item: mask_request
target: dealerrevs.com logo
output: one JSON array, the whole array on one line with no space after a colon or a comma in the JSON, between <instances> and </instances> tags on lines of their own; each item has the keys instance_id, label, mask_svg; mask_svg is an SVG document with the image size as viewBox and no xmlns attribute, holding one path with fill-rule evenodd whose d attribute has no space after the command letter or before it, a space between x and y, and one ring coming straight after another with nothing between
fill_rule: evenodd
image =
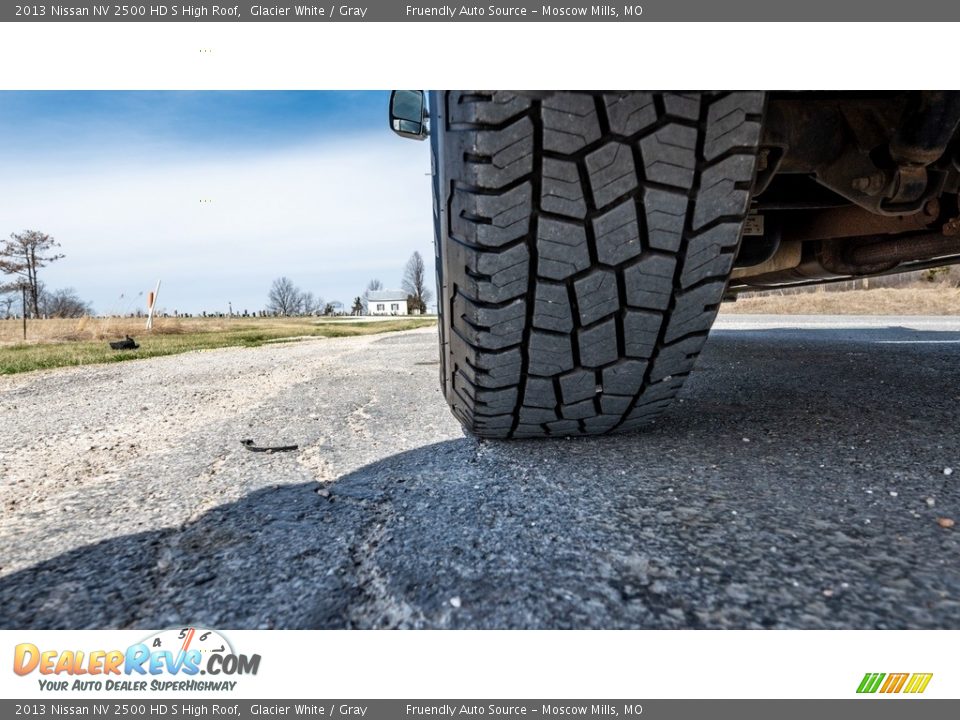
<instances>
[{"instance_id":1,"label":"dealerrevs.com logo","mask_svg":"<svg viewBox=\"0 0 960 720\"><path fill-rule=\"evenodd\" d=\"M933 677L932 673L868 673L864 675L857 689L857 694L896 694L900 693L911 694L920 694L924 692Z\"/></svg>"},{"instance_id":2,"label":"dealerrevs.com logo","mask_svg":"<svg viewBox=\"0 0 960 720\"><path fill-rule=\"evenodd\" d=\"M40 690L48 691L233 691L237 684L236 676L256 675L261 661L260 654L247 655L235 652L230 642L218 631L202 628L190 627L166 630L155 634L122 650L107 650L45 649L31 643L22 643L15 646L13 671L21 677L37 673Z\"/></svg>"}]
</instances>

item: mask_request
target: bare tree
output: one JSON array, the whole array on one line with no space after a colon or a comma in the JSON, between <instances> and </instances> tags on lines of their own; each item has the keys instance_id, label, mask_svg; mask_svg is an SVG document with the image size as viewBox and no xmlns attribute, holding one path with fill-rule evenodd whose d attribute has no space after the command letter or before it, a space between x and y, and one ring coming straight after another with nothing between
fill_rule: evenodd
<instances>
[{"instance_id":1,"label":"bare tree","mask_svg":"<svg viewBox=\"0 0 960 720\"><path fill-rule=\"evenodd\" d=\"M303 294L290 279L284 276L274 280L268 295L267 310L272 313L285 316L298 314L301 310L303 301Z\"/></svg>"},{"instance_id":2,"label":"bare tree","mask_svg":"<svg viewBox=\"0 0 960 720\"><path fill-rule=\"evenodd\" d=\"M306 291L301 294L301 303L300 312L306 315L322 314L325 304L324 299L320 296L315 296L312 292Z\"/></svg>"},{"instance_id":3,"label":"bare tree","mask_svg":"<svg viewBox=\"0 0 960 720\"><path fill-rule=\"evenodd\" d=\"M0 314L5 319L11 318L13 314L13 308L19 298L20 294L18 288L14 285L0 286Z\"/></svg>"},{"instance_id":4,"label":"bare tree","mask_svg":"<svg viewBox=\"0 0 960 720\"><path fill-rule=\"evenodd\" d=\"M362 297L358 296L354 299L351 310L352 314L356 316L362 315L364 311L364 302Z\"/></svg>"},{"instance_id":5,"label":"bare tree","mask_svg":"<svg viewBox=\"0 0 960 720\"><path fill-rule=\"evenodd\" d=\"M369 300L371 293L379 291L383 289L383 284L379 279L375 278L369 281L362 297L363 307L362 312L367 312Z\"/></svg>"},{"instance_id":6,"label":"bare tree","mask_svg":"<svg viewBox=\"0 0 960 720\"><path fill-rule=\"evenodd\" d=\"M426 286L426 270L424 261L419 252L415 251L407 262L401 286L408 296L408 305L411 310L418 310L422 313L426 312L427 304L432 299L432 293Z\"/></svg>"},{"instance_id":7,"label":"bare tree","mask_svg":"<svg viewBox=\"0 0 960 720\"><path fill-rule=\"evenodd\" d=\"M92 314L92 310L89 304L81 299L73 288L65 288L50 292L41 290L39 306L42 315L49 317L62 318L77 318Z\"/></svg>"},{"instance_id":8,"label":"bare tree","mask_svg":"<svg viewBox=\"0 0 960 720\"><path fill-rule=\"evenodd\" d=\"M20 233L11 233L10 238L0 245L0 272L18 278L17 286L26 285L29 301L34 315L40 315L40 286L38 277L39 270L65 255L49 251L60 246L53 237L39 231L27 230Z\"/></svg>"}]
</instances>

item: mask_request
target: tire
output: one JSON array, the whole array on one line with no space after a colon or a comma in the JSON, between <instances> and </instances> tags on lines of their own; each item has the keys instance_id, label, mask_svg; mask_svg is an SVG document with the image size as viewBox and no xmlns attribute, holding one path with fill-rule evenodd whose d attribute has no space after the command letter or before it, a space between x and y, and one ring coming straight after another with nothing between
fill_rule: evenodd
<instances>
[{"instance_id":1,"label":"tire","mask_svg":"<svg viewBox=\"0 0 960 720\"><path fill-rule=\"evenodd\" d=\"M527 95L514 93L452 91L431 93L431 112L442 385L452 411L469 432L488 439L601 434L634 429L655 419L677 394L704 343L724 293L751 199L765 98L763 92L707 93L566 93Z\"/></svg>"}]
</instances>

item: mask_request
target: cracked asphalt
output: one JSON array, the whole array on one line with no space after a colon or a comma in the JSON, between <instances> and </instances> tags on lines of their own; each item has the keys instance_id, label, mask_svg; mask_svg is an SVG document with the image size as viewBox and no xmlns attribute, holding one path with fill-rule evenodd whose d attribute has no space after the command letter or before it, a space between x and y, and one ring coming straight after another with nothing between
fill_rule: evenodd
<instances>
[{"instance_id":1,"label":"cracked asphalt","mask_svg":"<svg viewBox=\"0 0 960 720\"><path fill-rule=\"evenodd\" d=\"M809 318L722 316L678 402L654 426L641 433L604 438L480 443L464 436L438 391L435 331L297 342L253 349L230 349L0 378L0 628L157 628L190 623L229 628L960 628L960 545L950 520L960 520L960 318ZM245 437L264 445L298 443L296 453L250 453L239 444Z\"/></svg>"}]
</instances>

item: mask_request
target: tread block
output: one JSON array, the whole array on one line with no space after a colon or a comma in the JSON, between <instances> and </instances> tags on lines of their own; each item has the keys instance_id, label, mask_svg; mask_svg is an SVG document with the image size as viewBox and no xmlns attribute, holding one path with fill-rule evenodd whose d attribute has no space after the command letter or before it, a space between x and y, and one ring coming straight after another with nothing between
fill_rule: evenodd
<instances>
[{"instance_id":1,"label":"tread block","mask_svg":"<svg viewBox=\"0 0 960 720\"><path fill-rule=\"evenodd\" d=\"M510 387L519 382L519 366L513 367L511 366L498 369L482 374L478 373L476 369L468 368L462 370L465 376L472 379L475 385L479 387L494 388Z\"/></svg>"},{"instance_id":2,"label":"tread block","mask_svg":"<svg viewBox=\"0 0 960 720\"><path fill-rule=\"evenodd\" d=\"M530 332L529 346L528 373L550 377L564 372L573 368L573 360L571 344L569 336L563 336L535 331Z\"/></svg>"},{"instance_id":3,"label":"tread block","mask_svg":"<svg viewBox=\"0 0 960 720\"><path fill-rule=\"evenodd\" d=\"M465 181L469 184L488 189L500 189L532 172L533 166L533 146L534 142L533 125L529 117L524 117L502 130L481 130L465 133L460 137L463 156L463 173Z\"/></svg>"},{"instance_id":4,"label":"tread block","mask_svg":"<svg viewBox=\"0 0 960 720\"><path fill-rule=\"evenodd\" d=\"M586 215L587 207L584 197L578 168L575 162L558 160L551 158L545 158L542 165L541 198L541 208L546 211L575 218L582 218Z\"/></svg>"},{"instance_id":5,"label":"tread block","mask_svg":"<svg viewBox=\"0 0 960 720\"><path fill-rule=\"evenodd\" d=\"M585 161L595 206L601 208L636 189L638 185L636 170L631 150L627 145L617 142L610 142L589 154Z\"/></svg>"},{"instance_id":6,"label":"tread block","mask_svg":"<svg viewBox=\"0 0 960 720\"><path fill-rule=\"evenodd\" d=\"M500 253L479 252L464 248L456 248L456 252L462 252L466 272L466 276L462 284L467 293L484 302L501 302L524 295L527 291L529 270L529 252L526 246L521 244Z\"/></svg>"},{"instance_id":7,"label":"tread block","mask_svg":"<svg viewBox=\"0 0 960 720\"><path fill-rule=\"evenodd\" d=\"M568 405L561 406L561 414L566 419L582 419L590 417L596 414L595 406L592 399Z\"/></svg>"},{"instance_id":8,"label":"tread block","mask_svg":"<svg viewBox=\"0 0 960 720\"><path fill-rule=\"evenodd\" d=\"M692 369L695 363L696 355L701 349L707 337L700 335L694 335L662 348L653 362L650 372L649 381L653 383L666 377L686 373Z\"/></svg>"},{"instance_id":9,"label":"tread block","mask_svg":"<svg viewBox=\"0 0 960 720\"><path fill-rule=\"evenodd\" d=\"M607 364L618 360L617 332L615 318L610 319L595 326L578 331L578 344L581 364L585 367L600 367Z\"/></svg>"},{"instance_id":10,"label":"tread block","mask_svg":"<svg viewBox=\"0 0 960 720\"><path fill-rule=\"evenodd\" d=\"M538 266L537 271L540 276L560 281L590 266L590 260L585 230L581 225L560 221L550 218L542 218L538 221L537 236Z\"/></svg>"},{"instance_id":11,"label":"tread block","mask_svg":"<svg viewBox=\"0 0 960 720\"><path fill-rule=\"evenodd\" d=\"M649 254L624 270L623 275L628 306L661 310L666 310L673 294L673 279L677 260L672 256L660 254Z\"/></svg>"},{"instance_id":12,"label":"tread block","mask_svg":"<svg viewBox=\"0 0 960 720\"><path fill-rule=\"evenodd\" d=\"M604 103L611 131L620 135L629 136L640 132L656 122L657 114L653 94L645 92L630 92L604 95Z\"/></svg>"},{"instance_id":13,"label":"tread block","mask_svg":"<svg viewBox=\"0 0 960 720\"><path fill-rule=\"evenodd\" d=\"M600 398L601 409L604 414L617 415L622 415L625 413L632 402L633 398L627 396L609 395L605 393Z\"/></svg>"},{"instance_id":14,"label":"tread block","mask_svg":"<svg viewBox=\"0 0 960 720\"><path fill-rule=\"evenodd\" d=\"M671 124L663 127L640 141L641 153L643 159L645 176L649 180L686 189L692 187L695 173L697 132L695 128L677 124Z\"/></svg>"},{"instance_id":15,"label":"tread block","mask_svg":"<svg viewBox=\"0 0 960 720\"><path fill-rule=\"evenodd\" d=\"M523 406L546 408L555 408L558 404L555 392L553 381L548 378L534 377L528 377L526 383L523 402Z\"/></svg>"},{"instance_id":16,"label":"tread block","mask_svg":"<svg viewBox=\"0 0 960 720\"><path fill-rule=\"evenodd\" d=\"M523 439L542 438L544 435L543 425L548 423L541 424L539 423L532 423L528 424L522 423L517 425L516 429L512 433L511 437L515 439Z\"/></svg>"},{"instance_id":17,"label":"tread block","mask_svg":"<svg viewBox=\"0 0 960 720\"><path fill-rule=\"evenodd\" d=\"M618 312L620 307L616 274L612 270L598 269L592 271L587 275L575 281L574 285L581 324L588 325L608 315Z\"/></svg>"},{"instance_id":18,"label":"tread block","mask_svg":"<svg viewBox=\"0 0 960 720\"><path fill-rule=\"evenodd\" d=\"M664 93L663 100L666 113L674 117L695 121L699 119L701 98L700 93Z\"/></svg>"},{"instance_id":19,"label":"tread block","mask_svg":"<svg viewBox=\"0 0 960 720\"><path fill-rule=\"evenodd\" d=\"M543 129L543 148L547 151L569 154L574 153L599 139L601 134L594 99L591 95L575 93L558 93L543 99L541 106L541 113Z\"/></svg>"},{"instance_id":20,"label":"tread block","mask_svg":"<svg viewBox=\"0 0 960 720\"><path fill-rule=\"evenodd\" d=\"M541 281L536 285L533 326L538 328L560 332L570 332L573 328L573 321L567 288L562 285Z\"/></svg>"},{"instance_id":21,"label":"tread block","mask_svg":"<svg viewBox=\"0 0 960 720\"><path fill-rule=\"evenodd\" d=\"M517 388L512 387L494 390L486 389L476 389L474 399L478 406L486 414L494 414L511 413L514 409L516 405L517 395Z\"/></svg>"},{"instance_id":22,"label":"tread block","mask_svg":"<svg viewBox=\"0 0 960 720\"><path fill-rule=\"evenodd\" d=\"M559 380L563 402L565 404L570 404L594 397L597 393L597 380L594 372L580 369L562 376Z\"/></svg>"},{"instance_id":23,"label":"tread block","mask_svg":"<svg viewBox=\"0 0 960 720\"><path fill-rule=\"evenodd\" d=\"M692 227L696 230L720 217L729 216L743 217L749 207L751 183L755 165L755 156L743 154L730 156L709 167L702 172L700 190L695 202Z\"/></svg>"},{"instance_id":24,"label":"tread block","mask_svg":"<svg viewBox=\"0 0 960 720\"><path fill-rule=\"evenodd\" d=\"M551 409L535 407L528 407L524 406L519 409L518 415L520 424L531 425L539 425L543 423L554 421L559 419L555 410Z\"/></svg>"},{"instance_id":25,"label":"tread block","mask_svg":"<svg viewBox=\"0 0 960 720\"><path fill-rule=\"evenodd\" d=\"M681 287L685 288L711 277L727 277L732 267L736 250L740 240L741 224L732 222L717 225L689 239L687 245L687 252L680 280Z\"/></svg>"},{"instance_id":26,"label":"tread block","mask_svg":"<svg viewBox=\"0 0 960 720\"><path fill-rule=\"evenodd\" d=\"M602 372L602 386L604 394L609 393L620 395L635 396L641 389L648 362L639 360L628 359L622 360L611 366L604 368Z\"/></svg>"},{"instance_id":27,"label":"tread block","mask_svg":"<svg viewBox=\"0 0 960 720\"><path fill-rule=\"evenodd\" d=\"M501 349L522 342L525 320L525 300L520 298L502 307L488 307L474 302L459 293L453 299L453 323L460 335L471 345L487 349Z\"/></svg>"},{"instance_id":28,"label":"tread block","mask_svg":"<svg viewBox=\"0 0 960 720\"><path fill-rule=\"evenodd\" d=\"M704 143L704 158L711 160L737 147L753 147L759 144L761 133L761 125L758 119L751 119L747 116L759 117L763 110L764 94L760 92L735 92L718 100L710 106L707 115L707 125Z\"/></svg>"},{"instance_id":29,"label":"tread block","mask_svg":"<svg viewBox=\"0 0 960 720\"><path fill-rule=\"evenodd\" d=\"M617 265L639 255L642 250L639 224L637 218L636 205L633 199L628 199L592 220L598 259L603 263L610 265Z\"/></svg>"},{"instance_id":30,"label":"tread block","mask_svg":"<svg viewBox=\"0 0 960 720\"><path fill-rule=\"evenodd\" d=\"M507 415L493 416L473 415L473 424L481 431L498 432L502 432L501 437L505 437L512 427L514 419L512 414Z\"/></svg>"},{"instance_id":31,"label":"tread block","mask_svg":"<svg viewBox=\"0 0 960 720\"><path fill-rule=\"evenodd\" d=\"M621 419L621 415L610 415L602 414L591 417L585 418L582 421L586 430L592 434L597 434L610 431L618 425Z\"/></svg>"},{"instance_id":32,"label":"tread block","mask_svg":"<svg viewBox=\"0 0 960 720\"><path fill-rule=\"evenodd\" d=\"M545 423L546 425L552 435L569 435L578 434L580 430L580 426L579 423L573 420L557 420L559 421Z\"/></svg>"},{"instance_id":33,"label":"tread block","mask_svg":"<svg viewBox=\"0 0 960 720\"><path fill-rule=\"evenodd\" d=\"M674 306L663 340L668 343L685 335L695 332L706 332L712 324L716 311L716 307L721 301L726 283L725 279L706 283L689 290L676 293Z\"/></svg>"},{"instance_id":34,"label":"tread block","mask_svg":"<svg viewBox=\"0 0 960 720\"><path fill-rule=\"evenodd\" d=\"M466 362L456 363L453 358L458 355L465 356L456 350L448 361L451 367L457 365L458 371L477 387L492 388L498 388L520 384L522 361L521 353L519 347L500 352L487 352L477 351L458 338L452 338L451 342L457 347L469 348L466 355Z\"/></svg>"},{"instance_id":35,"label":"tread block","mask_svg":"<svg viewBox=\"0 0 960 720\"><path fill-rule=\"evenodd\" d=\"M477 123L500 124L519 114L528 111L531 105L530 99L509 91L452 91L448 98L447 108L448 122L453 123Z\"/></svg>"},{"instance_id":36,"label":"tread block","mask_svg":"<svg viewBox=\"0 0 960 720\"><path fill-rule=\"evenodd\" d=\"M649 246L655 249L676 252L680 247L688 205L688 199L686 195L659 189L646 189L644 193L644 201L648 240Z\"/></svg>"},{"instance_id":37,"label":"tread block","mask_svg":"<svg viewBox=\"0 0 960 720\"><path fill-rule=\"evenodd\" d=\"M641 310L626 310L623 321L625 340L625 352L629 357L650 358L654 353L663 319L660 313Z\"/></svg>"},{"instance_id":38,"label":"tread block","mask_svg":"<svg viewBox=\"0 0 960 720\"><path fill-rule=\"evenodd\" d=\"M528 182L497 195L473 192L455 187L451 203L450 218L450 233L459 240L483 247L497 248L529 234L532 205L532 185Z\"/></svg>"}]
</instances>

